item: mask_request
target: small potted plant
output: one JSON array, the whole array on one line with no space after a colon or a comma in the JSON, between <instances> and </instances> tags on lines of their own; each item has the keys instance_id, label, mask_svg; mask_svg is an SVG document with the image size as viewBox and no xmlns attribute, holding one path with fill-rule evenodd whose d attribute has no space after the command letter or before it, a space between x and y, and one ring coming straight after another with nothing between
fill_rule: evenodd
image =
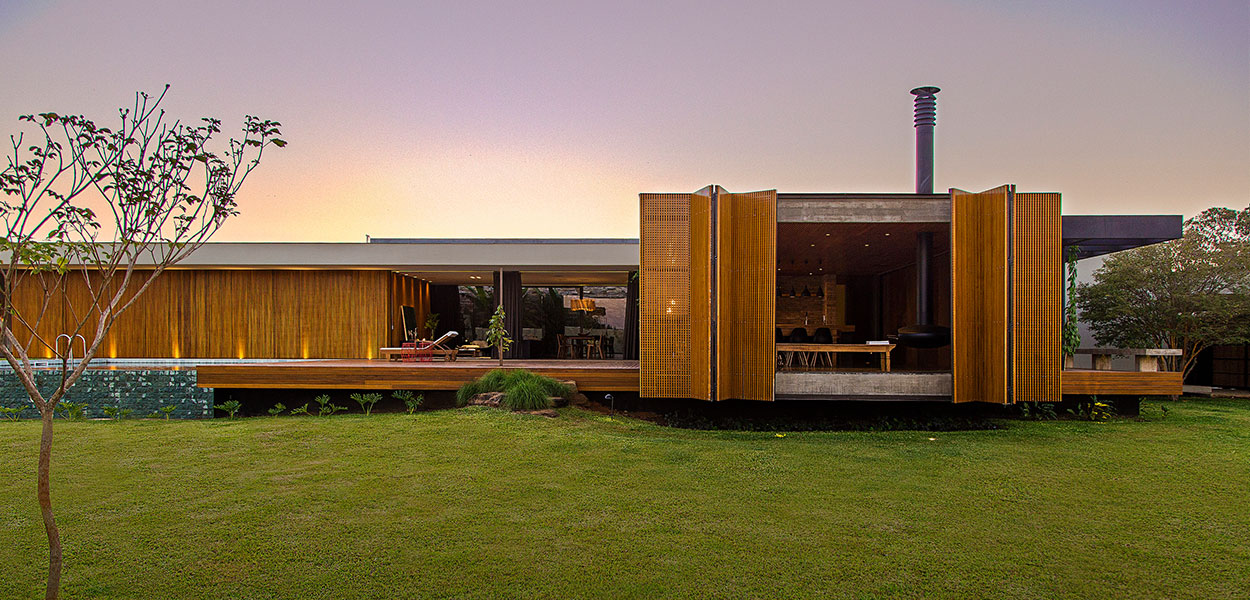
<instances>
[{"instance_id":1,"label":"small potted plant","mask_svg":"<svg viewBox=\"0 0 1250 600\"><path fill-rule=\"evenodd\" d=\"M509 348L512 342L505 326L505 312L501 303L490 319L486 335L487 342L491 345L496 347L498 352L499 363L502 368L503 365L503 355Z\"/></svg>"}]
</instances>

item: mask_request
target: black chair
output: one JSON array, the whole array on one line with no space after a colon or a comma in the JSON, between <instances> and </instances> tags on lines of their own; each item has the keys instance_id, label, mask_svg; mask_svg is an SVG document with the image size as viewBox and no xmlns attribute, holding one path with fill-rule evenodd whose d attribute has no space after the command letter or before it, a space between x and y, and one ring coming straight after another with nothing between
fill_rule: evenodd
<instances>
[{"instance_id":1,"label":"black chair","mask_svg":"<svg viewBox=\"0 0 1250 600\"><path fill-rule=\"evenodd\" d=\"M811 338L804 327L797 327L790 332L789 341L791 343L811 343Z\"/></svg>"},{"instance_id":2,"label":"black chair","mask_svg":"<svg viewBox=\"0 0 1250 600\"><path fill-rule=\"evenodd\" d=\"M813 335L813 343L820 344L830 344L834 343L833 335L830 329L825 327L816 329Z\"/></svg>"},{"instance_id":3,"label":"black chair","mask_svg":"<svg viewBox=\"0 0 1250 600\"><path fill-rule=\"evenodd\" d=\"M782 329L778 327L779 328L775 328L775 342L780 343L784 343L787 341L786 336L783 336Z\"/></svg>"}]
</instances>

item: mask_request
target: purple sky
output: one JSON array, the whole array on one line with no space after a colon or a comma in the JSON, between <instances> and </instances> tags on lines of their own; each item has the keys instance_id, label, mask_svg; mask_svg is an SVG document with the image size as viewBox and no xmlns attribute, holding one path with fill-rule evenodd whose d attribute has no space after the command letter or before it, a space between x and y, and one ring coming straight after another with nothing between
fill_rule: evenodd
<instances>
[{"instance_id":1,"label":"purple sky","mask_svg":"<svg viewBox=\"0 0 1250 600\"><path fill-rule=\"evenodd\" d=\"M166 108L181 117L219 116L233 129L247 112L282 121L289 148L268 156L240 197L243 214L216 239L362 241L366 234L381 237L636 237L638 192L689 191L714 182L736 191L910 192L913 169L910 87L940 85L936 187L978 190L1013 182L1023 190L1064 192L1064 213L1194 213L1211 205L1250 205L1250 2L1236 1L1000 2L887 1L870 3L698 2L333 3L293 2L258 9L253 2L36 2L0 0L0 121L4 135L17 131L17 114L46 111L82 113L104 122L139 91L174 84Z\"/></svg>"}]
</instances>

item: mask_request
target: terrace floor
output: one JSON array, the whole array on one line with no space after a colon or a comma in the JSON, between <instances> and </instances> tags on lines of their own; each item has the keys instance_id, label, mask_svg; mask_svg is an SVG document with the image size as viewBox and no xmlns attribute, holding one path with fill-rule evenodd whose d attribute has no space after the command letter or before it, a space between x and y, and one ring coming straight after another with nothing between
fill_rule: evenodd
<instances>
[{"instance_id":1,"label":"terrace floor","mask_svg":"<svg viewBox=\"0 0 1250 600\"><path fill-rule=\"evenodd\" d=\"M455 362L394 362L382 360L347 359L331 360L256 362L196 365L199 387L215 388L452 390L498 366L498 361L490 359L462 359ZM779 371L776 377L776 395L778 399L949 400L951 392L951 373L936 371L896 371L888 373L873 371L840 370L836 371ZM576 381L580 390L598 392L637 392L639 388L639 362L622 360L506 360L504 368L522 368L553 378ZM1181 391L1181 373L1067 369L1062 373L1061 390L1066 395L1179 395Z\"/></svg>"}]
</instances>

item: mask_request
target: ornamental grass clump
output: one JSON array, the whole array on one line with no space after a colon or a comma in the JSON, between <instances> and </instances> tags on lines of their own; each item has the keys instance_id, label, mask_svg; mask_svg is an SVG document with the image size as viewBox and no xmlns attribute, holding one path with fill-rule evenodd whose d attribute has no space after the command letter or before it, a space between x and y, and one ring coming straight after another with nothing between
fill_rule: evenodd
<instances>
[{"instance_id":1,"label":"ornamental grass clump","mask_svg":"<svg viewBox=\"0 0 1250 600\"><path fill-rule=\"evenodd\" d=\"M549 397L541 384L533 380L524 380L507 390L502 400L502 405L509 409L516 411L526 411L543 410L551 408L551 402Z\"/></svg>"},{"instance_id":2,"label":"ornamental grass clump","mask_svg":"<svg viewBox=\"0 0 1250 600\"><path fill-rule=\"evenodd\" d=\"M476 380L465 383L456 393L457 406L465 406L472 397L479 394L491 392L501 392L505 395L502 404L513 410L539 410L551 407L550 397L569 398L573 392L572 387L559 381L524 370L505 371L495 368ZM527 408L535 405L538 408ZM541 396L541 401L535 397Z\"/></svg>"}]
</instances>

